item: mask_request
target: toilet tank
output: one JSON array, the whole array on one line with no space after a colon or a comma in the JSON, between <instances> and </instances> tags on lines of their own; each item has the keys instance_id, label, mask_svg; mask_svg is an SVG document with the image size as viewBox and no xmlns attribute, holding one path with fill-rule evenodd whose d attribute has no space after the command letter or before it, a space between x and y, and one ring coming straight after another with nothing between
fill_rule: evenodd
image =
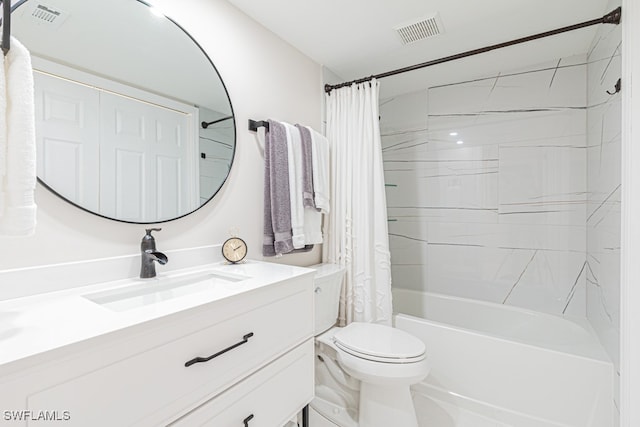
<instances>
[{"instance_id":1,"label":"toilet tank","mask_svg":"<svg viewBox=\"0 0 640 427\"><path fill-rule=\"evenodd\" d=\"M318 335L335 325L338 316L340 292L345 270L344 267L334 264L317 264L309 267L316 270L314 281L315 335Z\"/></svg>"}]
</instances>

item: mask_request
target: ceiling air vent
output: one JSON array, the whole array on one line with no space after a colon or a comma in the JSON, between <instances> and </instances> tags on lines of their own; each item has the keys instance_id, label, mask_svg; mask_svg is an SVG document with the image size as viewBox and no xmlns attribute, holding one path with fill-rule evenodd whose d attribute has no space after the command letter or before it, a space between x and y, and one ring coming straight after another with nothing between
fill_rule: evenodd
<instances>
[{"instance_id":1,"label":"ceiling air vent","mask_svg":"<svg viewBox=\"0 0 640 427\"><path fill-rule=\"evenodd\" d=\"M437 12L435 15L425 18L421 18L417 21L394 28L397 31L404 45L412 43L434 36L438 35L444 32L444 29L439 15Z\"/></svg>"},{"instance_id":2,"label":"ceiling air vent","mask_svg":"<svg viewBox=\"0 0 640 427\"><path fill-rule=\"evenodd\" d=\"M57 28L65 21L69 14L61 10L35 1L30 12L30 17L33 22L39 25L45 25L53 28Z\"/></svg>"}]
</instances>

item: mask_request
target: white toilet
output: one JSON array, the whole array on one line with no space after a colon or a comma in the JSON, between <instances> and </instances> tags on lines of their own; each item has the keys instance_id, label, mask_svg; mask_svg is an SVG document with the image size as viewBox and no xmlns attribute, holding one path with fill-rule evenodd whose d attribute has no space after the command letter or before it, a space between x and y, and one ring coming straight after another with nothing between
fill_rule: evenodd
<instances>
[{"instance_id":1,"label":"white toilet","mask_svg":"<svg viewBox=\"0 0 640 427\"><path fill-rule=\"evenodd\" d=\"M409 387L428 376L429 367L423 342L406 332L384 325L355 322L343 328L335 327L338 314L338 307L344 268L331 264L319 264L309 267L316 270L315 283L316 384L316 397L311 405L311 425L321 427L387 427L391 426L414 427L418 426Z\"/></svg>"}]
</instances>

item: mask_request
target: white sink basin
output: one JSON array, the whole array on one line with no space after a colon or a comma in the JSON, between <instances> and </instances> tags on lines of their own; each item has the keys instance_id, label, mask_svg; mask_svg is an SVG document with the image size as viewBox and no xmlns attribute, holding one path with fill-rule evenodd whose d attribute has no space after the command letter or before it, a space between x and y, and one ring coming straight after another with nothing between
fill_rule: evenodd
<instances>
[{"instance_id":1,"label":"white sink basin","mask_svg":"<svg viewBox=\"0 0 640 427\"><path fill-rule=\"evenodd\" d=\"M242 281L248 279L248 276L227 274L216 271L201 271L201 272L169 277L162 277L144 280L136 279L131 285L85 295L83 297L95 303L115 311L124 311L181 297L195 293L210 290L214 287Z\"/></svg>"}]
</instances>

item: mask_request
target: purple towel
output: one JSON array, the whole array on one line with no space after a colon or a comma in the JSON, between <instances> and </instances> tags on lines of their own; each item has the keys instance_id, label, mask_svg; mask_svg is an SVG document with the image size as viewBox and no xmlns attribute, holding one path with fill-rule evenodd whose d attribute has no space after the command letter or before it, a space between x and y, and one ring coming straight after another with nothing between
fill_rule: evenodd
<instances>
[{"instance_id":1,"label":"purple towel","mask_svg":"<svg viewBox=\"0 0 640 427\"><path fill-rule=\"evenodd\" d=\"M303 207L309 207L314 209L316 208L314 199L313 180L312 146L312 138L309 129L296 123L296 126L300 131L302 143L302 159L303 195Z\"/></svg>"},{"instance_id":2,"label":"purple towel","mask_svg":"<svg viewBox=\"0 0 640 427\"><path fill-rule=\"evenodd\" d=\"M293 251L291 220L288 158L286 130L283 124L273 120L268 120L269 129L265 134L265 182L264 186L265 198L265 217L263 247L264 256L287 253ZM272 225L269 230L269 221Z\"/></svg>"},{"instance_id":3,"label":"purple towel","mask_svg":"<svg viewBox=\"0 0 640 427\"><path fill-rule=\"evenodd\" d=\"M306 252L312 249L314 245L307 245L303 248L294 250L292 239L290 195L287 140L286 135L286 128L279 122L269 119L269 127L265 134L264 202L263 248L262 250L263 256L272 256L294 252Z\"/></svg>"},{"instance_id":4,"label":"purple towel","mask_svg":"<svg viewBox=\"0 0 640 427\"><path fill-rule=\"evenodd\" d=\"M268 129L265 133L264 164L264 188L263 192L264 196L264 208L263 241L263 245L262 250L263 256L276 256L274 245L274 234L271 215L271 202L270 179L271 174L270 165L271 135Z\"/></svg>"}]
</instances>

